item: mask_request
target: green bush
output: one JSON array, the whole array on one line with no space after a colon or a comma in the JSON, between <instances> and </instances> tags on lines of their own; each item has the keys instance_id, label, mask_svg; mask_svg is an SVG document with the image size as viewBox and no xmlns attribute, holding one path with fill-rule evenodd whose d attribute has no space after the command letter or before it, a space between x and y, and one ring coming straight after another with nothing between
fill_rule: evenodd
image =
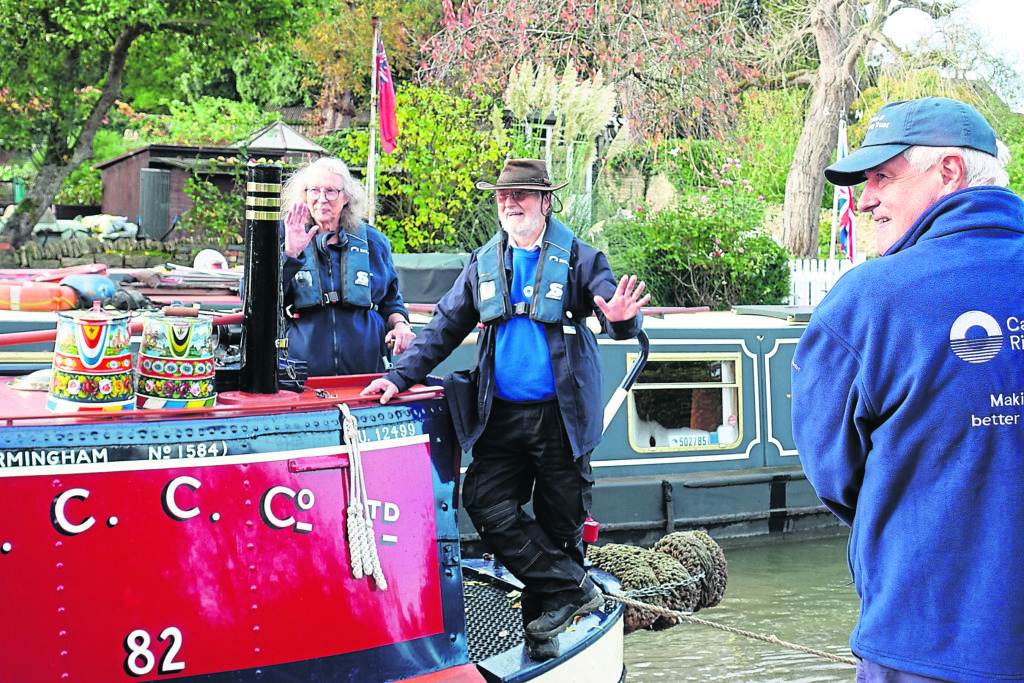
<instances>
[{"instance_id":1,"label":"green bush","mask_svg":"<svg viewBox=\"0 0 1024 683\"><path fill-rule=\"evenodd\" d=\"M831 248L830 239L831 241L831 231L832 227L831 214L822 211L819 223L818 240L819 249L818 258L827 260L832 256L830 252Z\"/></svg>"},{"instance_id":2,"label":"green bush","mask_svg":"<svg viewBox=\"0 0 1024 683\"><path fill-rule=\"evenodd\" d=\"M781 90L767 91L752 90L745 92L742 98L742 106L735 130L734 155L745 157L748 171L746 175L768 202L784 202L786 181L803 127L805 115L804 100L807 95L804 89L790 88Z\"/></svg>"},{"instance_id":3,"label":"green bush","mask_svg":"<svg viewBox=\"0 0 1024 683\"><path fill-rule=\"evenodd\" d=\"M115 157L143 144L140 140L125 139L121 129L112 126L97 131L93 141L93 157L75 169L64 182L55 199L56 204L77 205L100 205L102 201L102 182L101 171L93 168L95 164Z\"/></svg>"},{"instance_id":4,"label":"green bush","mask_svg":"<svg viewBox=\"0 0 1024 683\"><path fill-rule=\"evenodd\" d=\"M187 103L176 101L168 103L171 114L162 118L148 117L136 124L144 135L155 141L175 144L214 145L234 144L261 127L280 119L280 114L266 111L256 105L212 97L202 97L197 100Z\"/></svg>"},{"instance_id":5,"label":"green bush","mask_svg":"<svg viewBox=\"0 0 1024 683\"><path fill-rule=\"evenodd\" d=\"M399 132L396 151L379 156L376 169L378 210L375 222L377 227L388 236L396 253L448 252L473 249L494 234L497 224L493 195L474 189L476 180L494 178L507 150L491 132L488 118L494 105L492 98L482 95L469 99L456 97L438 89L403 86L396 94ZM367 165L367 131L351 129L322 138L318 142L358 172Z\"/></svg>"},{"instance_id":6,"label":"green bush","mask_svg":"<svg viewBox=\"0 0 1024 683\"><path fill-rule=\"evenodd\" d=\"M780 304L787 300L789 292L789 255L763 228L764 203L745 180L737 179L739 162L730 158L722 169L712 173L719 183L714 189L704 192L691 191L682 198L679 208L659 211L637 210L632 216L609 221L604 230L609 257L616 274L635 274L647 283L655 306L707 306L714 310L723 310L735 305Z\"/></svg>"},{"instance_id":7,"label":"green bush","mask_svg":"<svg viewBox=\"0 0 1024 683\"><path fill-rule=\"evenodd\" d=\"M669 139L650 146L636 145L620 152L608 161L610 167L619 171L631 167L638 171L647 183L653 175L664 174L675 188L682 192L714 182L714 169L720 168L726 159L742 159L744 175L768 201L781 203L784 199L786 179L803 123L802 93L798 91L766 92L753 91L744 94L742 110L731 136L717 140Z\"/></svg>"},{"instance_id":8,"label":"green bush","mask_svg":"<svg viewBox=\"0 0 1024 683\"><path fill-rule=\"evenodd\" d=\"M92 205L99 206L102 202L102 180L100 171L92 169L88 162L75 169L63 183L61 188L55 198L55 203L66 205Z\"/></svg>"},{"instance_id":9,"label":"green bush","mask_svg":"<svg viewBox=\"0 0 1024 683\"><path fill-rule=\"evenodd\" d=\"M646 185L654 175L664 175L674 188L684 193L693 188L708 184L712 180L711 171L720 165L724 156L721 142L712 140L670 139L649 146L643 145L634 145L616 154L608 159L608 169L622 171L632 168L642 176Z\"/></svg>"},{"instance_id":10,"label":"green bush","mask_svg":"<svg viewBox=\"0 0 1024 683\"><path fill-rule=\"evenodd\" d=\"M1006 167L1009 177L1009 188L1019 194L1024 194L1024 143L1018 141L1008 145L1010 152L1010 160Z\"/></svg>"},{"instance_id":11,"label":"green bush","mask_svg":"<svg viewBox=\"0 0 1024 683\"><path fill-rule=\"evenodd\" d=\"M225 193L211 183L191 173L184 186L184 192L192 201L192 205L182 218L180 227L188 235L202 238L222 248L232 244L240 244L244 242L243 235L245 200L242 192ZM241 179L246 171L244 165L238 164L240 168L236 176L236 186L241 186Z\"/></svg>"}]
</instances>

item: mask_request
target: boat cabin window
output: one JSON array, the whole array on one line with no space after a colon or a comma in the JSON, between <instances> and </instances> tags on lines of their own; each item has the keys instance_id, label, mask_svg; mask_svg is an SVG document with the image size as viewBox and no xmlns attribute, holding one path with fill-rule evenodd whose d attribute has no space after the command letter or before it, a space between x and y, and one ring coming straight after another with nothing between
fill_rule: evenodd
<instances>
[{"instance_id":1,"label":"boat cabin window","mask_svg":"<svg viewBox=\"0 0 1024 683\"><path fill-rule=\"evenodd\" d=\"M739 378L740 358L736 355L677 354L652 354L633 386L629 398L629 439L633 449L639 452L690 450L733 447L740 442L740 425Z\"/></svg>"}]
</instances>

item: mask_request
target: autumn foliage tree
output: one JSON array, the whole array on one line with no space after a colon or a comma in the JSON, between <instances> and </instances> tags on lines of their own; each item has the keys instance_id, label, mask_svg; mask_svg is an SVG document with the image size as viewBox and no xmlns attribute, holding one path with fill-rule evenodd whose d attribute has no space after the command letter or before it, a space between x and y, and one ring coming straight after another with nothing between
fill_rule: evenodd
<instances>
[{"instance_id":1,"label":"autumn foliage tree","mask_svg":"<svg viewBox=\"0 0 1024 683\"><path fill-rule=\"evenodd\" d=\"M729 55L732 36L743 15L736 11L737 0L661 0L657 3L634 0L464 0L458 6L451 0L442 0L442 28L425 43L418 78L427 85L443 85L468 95L476 85L503 91L512 69L523 62L545 63L560 73L572 61L583 77L602 73L605 81L616 89L623 112L634 132L647 139L681 136L708 136L719 132L721 121L732 111L737 84L754 74Z\"/></svg>"},{"instance_id":2,"label":"autumn foliage tree","mask_svg":"<svg viewBox=\"0 0 1024 683\"><path fill-rule=\"evenodd\" d=\"M347 126L355 116L361 101L367 99L370 82L372 58L372 20L375 15L381 18L382 37L393 76L400 81L416 69L420 42L437 27L437 4L435 0L328 0L312 10L308 29L295 39L296 50L304 58L315 64L319 72L321 123L325 130L336 130Z\"/></svg>"}]
</instances>

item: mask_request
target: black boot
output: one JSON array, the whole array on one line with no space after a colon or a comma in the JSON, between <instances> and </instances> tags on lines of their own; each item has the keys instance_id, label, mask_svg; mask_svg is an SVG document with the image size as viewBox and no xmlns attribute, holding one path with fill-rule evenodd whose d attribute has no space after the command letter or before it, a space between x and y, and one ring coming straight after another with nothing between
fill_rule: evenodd
<instances>
[{"instance_id":1,"label":"black boot","mask_svg":"<svg viewBox=\"0 0 1024 683\"><path fill-rule=\"evenodd\" d=\"M528 635L525 638L526 650L529 657L535 661L540 662L555 658L559 655L559 647L557 638L553 638L542 640L535 640Z\"/></svg>"},{"instance_id":2,"label":"black boot","mask_svg":"<svg viewBox=\"0 0 1024 683\"><path fill-rule=\"evenodd\" d=\"M589 587L580 600L567 603L558 608L545 611L536 619L526 625L525 630L528 640L531 638L536 641L550 640L570 625L575 617L587 615L598 609L604 602L601 592L593 582L587 579L586 583Z\"/></svg>"}]
</instances>

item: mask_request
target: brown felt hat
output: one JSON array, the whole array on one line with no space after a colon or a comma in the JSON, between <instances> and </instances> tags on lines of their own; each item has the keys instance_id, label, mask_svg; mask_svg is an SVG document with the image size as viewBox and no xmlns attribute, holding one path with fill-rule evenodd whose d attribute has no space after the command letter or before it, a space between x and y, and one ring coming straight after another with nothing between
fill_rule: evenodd
<instances>
[{"instance_id":1,"label":"brown felt hat","mask_svg":"<svg viewBox=\"0 0 1024 683\"><path fill-rule=\"evenodd\" d=\"M517 189L543 191L554 191L565 187L568 182L557 185L552 185L547 170L546 164L543 160L533 159L508 159L505 163L497 180L494 184L481 181L475 184L476 188L482 190Z\"/></svg>"}]
</instances>

